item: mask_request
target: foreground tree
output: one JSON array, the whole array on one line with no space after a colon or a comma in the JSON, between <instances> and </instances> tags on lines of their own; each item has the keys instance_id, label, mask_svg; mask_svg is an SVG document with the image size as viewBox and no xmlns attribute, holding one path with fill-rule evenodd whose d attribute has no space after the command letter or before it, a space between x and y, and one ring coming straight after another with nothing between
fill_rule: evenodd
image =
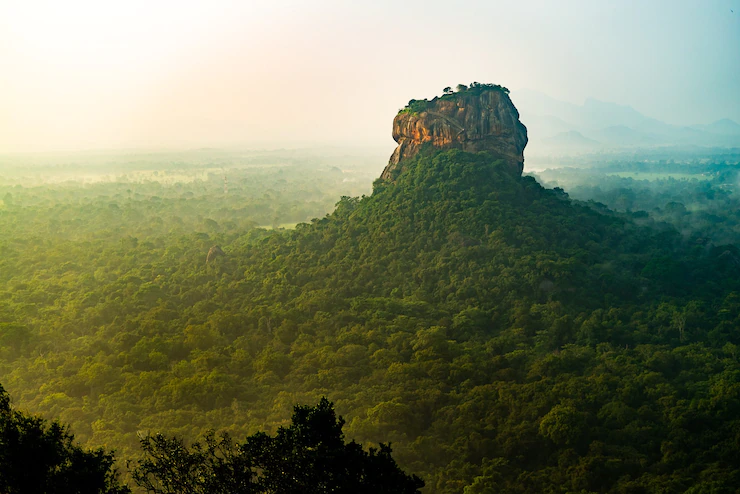
<instances>
[{"instance_id":1,"label":"foreground tree","mask_svg":"<svg viewBox=\"0 0 740 494\"><path fill-rule=\"evenodd\" d=\"M149 493L164 494L188 493L193 494L236 494L260 492L253 481L253 464L227 434L217 437L212 433L208 433L203 442L196 442L189 449L180 438L169 438L159 434L141 438L141 445L145 455L133 472L133 480Z\"/></svg>"},{"instance_id":2,"label":"foreground tree","mask_svg":"<svg viewBox=\"0 0 740 494\"><path fill-rule=\"evenodd\" d=\"M344 420L336 415L332 404L325 397L314 407L296 405L290 427L280 428L274 437L262 432L249 437L243 444L235 445L227 434L217 438L212 434L188 448L178 439L158 435L144 437L141 442L145 455L134 471L134 480L150 494L170 494L178 492L206 493L357 493L417 494L424 483L418 476L405 474L392 458L390 445L381 444L379 449L371 448L367 452L356 442L345 443L342 431Z\"/></svg>"},{"instance_id":3,"label":"foreground tree","mask_svg":"<svg viewBox=\"0 0 740 494\"><path fill-rule=\"evenodd\" d=\"M116 472L113 468L114 459L113 455L101 449L85 451L74 443L74 437L66 427L55 421L50 423L40 418L30 416L11 408L9 396L0 385L0 491L4 494L21 494L33 493L56 494L122 494L130 492L128 488L119 484Z\"/></svg>"}]
</instances>

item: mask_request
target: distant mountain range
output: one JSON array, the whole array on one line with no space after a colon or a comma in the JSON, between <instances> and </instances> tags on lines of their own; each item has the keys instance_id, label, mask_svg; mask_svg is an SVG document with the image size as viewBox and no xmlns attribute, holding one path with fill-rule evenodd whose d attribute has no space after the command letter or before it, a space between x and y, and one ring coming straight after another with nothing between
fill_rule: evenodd
<instances>
[{"instance_id":1,"label":"distant mountain range","mask_svg":"<svg viewBox=\"0 0 740 494\"><path fill-rule=\"evenodd\" d=\"M539 92L528 90L513 91L511 97L520 114L522 122L527 126L529 139L526 155L568 155L639 148L686 146L721 147L740 147L740 124L730 119L724 119L705 125L677 126L646 116L628 106L588 98L582 106L558 100Z\"/></svg>"}]
</instances>

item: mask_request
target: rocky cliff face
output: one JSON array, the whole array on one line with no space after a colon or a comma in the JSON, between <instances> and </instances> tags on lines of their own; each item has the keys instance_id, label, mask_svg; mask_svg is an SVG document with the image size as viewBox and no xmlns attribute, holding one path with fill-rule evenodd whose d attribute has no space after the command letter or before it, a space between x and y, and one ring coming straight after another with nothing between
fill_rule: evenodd
<instances>
[{"instance_id":1,"label":"rocky cliff face","mask_svg":"<svg viewBox=\"0 0 740 494\"><path fill-rule=\"evenodd\" d=\"M456 148L471 152L489 151L497 158L503 159L512 169L521 174L523 167L523 151L527 143L527 129L519 120L519 115L505 90L497 86L482 85L475 88L466 89L428 101L413 101L395 117L393 124L393 138L398 144L381 176L385 179L392 179L403 167L403 162L417 154L423 144L429 143L433 146L441 149Z\"/></svg>"}]
</instances>

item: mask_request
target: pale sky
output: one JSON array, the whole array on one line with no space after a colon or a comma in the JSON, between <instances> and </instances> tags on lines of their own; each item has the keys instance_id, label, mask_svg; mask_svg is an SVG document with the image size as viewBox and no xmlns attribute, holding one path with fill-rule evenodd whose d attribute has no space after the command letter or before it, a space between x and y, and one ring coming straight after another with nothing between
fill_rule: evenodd
<instances>
[{"instance_id":1,"label":"pale sky","mask_svg":"<svg viewBox=\"0 0 740 494\"><path fill-rule=\"evenodd\" d=\"M708 123L724 117L740 122L740 0L606 1L495 1L365 1L343 0L267 1L185 0L67 1L0 0L0 152L138 148L188 149L205 146L288 147L333 144L389 146L392 117L411 98L435 97L445 87L473 81L497 83L514 90L528 88L580 105L587 97L629 105L646 115L676 124Z\"/></svg>"}]
</instances>

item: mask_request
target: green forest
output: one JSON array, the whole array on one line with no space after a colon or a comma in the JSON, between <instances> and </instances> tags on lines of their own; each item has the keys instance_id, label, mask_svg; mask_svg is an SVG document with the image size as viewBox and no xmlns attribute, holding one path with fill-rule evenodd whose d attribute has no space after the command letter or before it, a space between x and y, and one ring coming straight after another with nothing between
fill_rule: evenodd
<instances>
[{"instance_id":1,"label":"green forest","mask_svg":"<svg viewBox=\"0 0 740 494\"><path fill-rule=\"evenodd\" d=\"M60 180L47 180L46 165L0 169L0 382L17 410L67 425L82 448L113 456L123 484L153 492L134 468L159 445L193 445L193 455L230 438L240 444L276 447L308 414L322 410L339 441L361 461L380 462L409 488L426 493L733 493L740 484L740 227L737 163L722 159L707 162L611 161L586 170L566 168L520 176L488 154L428 150L414 157L394 181L371 180L356 167L281 159L217 157L189 164L177 157L156 168L153 157L120 166L116 177L100 176L101 165L56 167ZM84 181L70 177L84 172L97 178ZM223 255L207 256L215 245Z\"/></svg>"}]
</instances>

